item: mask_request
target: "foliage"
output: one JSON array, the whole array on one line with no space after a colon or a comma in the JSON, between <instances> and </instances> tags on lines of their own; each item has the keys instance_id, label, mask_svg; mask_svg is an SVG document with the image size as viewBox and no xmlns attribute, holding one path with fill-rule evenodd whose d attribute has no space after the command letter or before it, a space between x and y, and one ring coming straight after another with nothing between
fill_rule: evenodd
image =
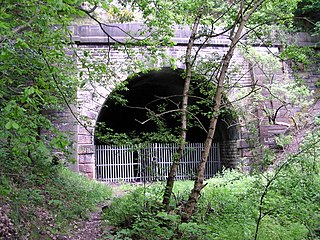
<instances>
[{"instance_id":1,"label":"foliage","mask_svg":"<svg viewBox=\"0 0 320 240\"><path fill-rule=\"evenodd\" d=\"M292 136L288 135L286 136L283 134L282 134L278 136L277 135L275 139L277 146L281 147L282 149L289 145L290 144L292 140Z\"/></svg>"},{"instance_id":2,"label":"foliage","mask_svg":"<svg viewBox=\"0 0 320 240\"><path fill-rule=\"evenodd\" d=\"M59 170L59 174L53 181L49 181L49 183L46 190L50 193L50 198L48 201L49 209L54 212L56 211L60 218L60 220L66 220L73 219L79 217L85 218L87 213L94 209L97 205L97 204L111 197L111 189L103 184L101 183L97 183L92 180L90 180L83 176L81 176L77 173L70 172L68 169L63 168Z\"/></svg>"},{"instance_id":3,"label":"foliage","mask_svg":"<svg viewBox=\"0 0 320 240\"><path fill-rule=\"evenodd\" d=\"M66 137L54 128L46 113L50 114L51 111L57 111L66 108L66 104L74 98L77 85L75 74L76 70L72 56L66 52L66 46L70 45L69 31L67 27L72 17L78 15L74 4L79 4L79 2L60 2L48 1L42 4L37 1L21 1L16 2L8 1L2 2L0 22L1 28L0 48L1 46L0 63L1 76L0 85L0 95L1 99L0 108L0 123L1 129L0 134L1 144L0 161L5 170L5 174L19 172L28 174L28 170L43 161L50 160L50 150L56 149L67 154L70 143ZM43 132L52 134L44 136Z\"/></svg>"},{"instance_id":4,"label":"foliage","mask_svg":"<svg viewBox=\"0 0 320 240\"><path fill-rule=\"evenodd\" d=\"M108 223L114 225L118 228L113 237L115 239L197 239L207 239L209 232L205 225L192 223L181 223L180 216L174 213L167 213L162 210L161 199L163 192L163 188L162 184L153 184L152 186L140 187L137 188L127 195L121 198L114 199L110 207L104 211L104 217ZM178 192L185 191L185 184L180 184L181 189L177 189Z\"/></svg>"},{"instance_id":5,"label":"foliage","mask_svg":"<svg viewBox=\"0 0 320 240\"><path fill-rule=\"evenodd\" d=\"M15 226L18 238L42 239L46 231L52 232L62 230L56 227L64 221L85 215L88 210L99 201L110 195L110 190L77 176L62 168L53 152L58 152L64 162L71 161L70 154L72 136L67 136L54 127L52 123L52 113L67 109L71 110L70 104L75 98L78 85L77 68L74 59L70 36L70 31L68 27L73 19L81 14L78 8L82 1L43 1L33 0L29 1L19 0L17 1L1 1L0 18L0 160L0 206L9 206L9 214Z\"/></svg>"},{"instance_id":6,"label":"foliage","mask_svg":"<svg viewBox=\"0 0 320 240\"><path fill-rule=\"evenodd\" d=\"M319 34L320 30L320 18L318 13L320 9L320 5L319 1L315 0L303 0L299 2L297 10L295 12L295 24L299 30L311 32L317 35Z\"/></svg>"},{"instance_id":7,"label":"foliage","mask_svg":"<svg viewBox=\"0 0 320 240\"><path fill-rule=\"evenodd\" d=\"M66 221L78 217L86 217L86 211L99 201L109 197L110 192L101 185L93 184L53 164L52 150L58 150L67 154L71 144L68 138L55 129L46 113L66 108L75 97L78 83L68 27L73 18L81 15L79 8L81 1L28 1L1 1L0 20L0 124L1 128L0 135L0 203L10 204L12 218L21 237L30 234L31 239L41 238L40 221L37 217L40 209L53 216L58 226L48 224L42 228L52 232L61 230ZM179 213L185 194L179 193L171 205L177 208L172 212L163 212L158 202L162 193L159 187L149 189L141 188L121 199L116 200L106 213L106 218L124 229L117 232L118 238L130 237L134 239L176 238L185 239L201 238L208 239L243 239L252 238L258 225L260 239L298 239L315 237L315 229L319 224L319 170L318 135L315 133L307 138L304 150L301 154L290 158L290 162L279 172L273 172L262 175L248 176L235 172L228 172L209 183L202 195L192 221L182 224ZM124 44L142 46L149 54L147 63L138 60L124 70L129 74L158 66L160 59L174 65L174 61L165 57L159 46L173 46L174 24L192 25L202 6L206 6L200 20L201 27L194 37L205 41L216 35L214 26L219 26L219 30L233 33L247 12L255 1L152 1L126 1L133 10L139 9L147 26L141 33L150 33L147 38L137 41L120 42L115 47L133 55L135 49L128 49ZM266 1L253 14L246 24L248 39L260 40L263 45L270 43L261 39L270 34L273 27L280 29L291 24L298 1ZM90 54L84 50L82 59L78 59L84 71L80 71L81 87L91 81L106 83L110 76L114 78L116 66L111 64L107 55L107 62L92 63ZM285 95L283 107L300 103L306 105L305 97L310 97L307 88L300 82L286 82L280 86L275 83L272 76L264 87L277 95ZM216 55L203 59L196 59L200 47L189 56L204 72L202 77L224 85L224 77L220 78L221 65L227 63L226 69L222 69L221 74L227 73L227 78L232 78L232 72L226 60ZM154 117L158 114L152 113L149 117L155 119L159 132L142 135L144 141L177 141L176 137L166 129L166 123ZM288 46L280 57L306 66L312 52L307 48L297 48ZM270 67L265 75L273 74L277 62L272 53L264 56L254 56L255 63ZM113 137L105 141L124 144L132 141L131 136L115 134L107 128L108 135ZM313 12L320 7L317 1L307 0L295 14ZM206 93L211 105L216 92L216 84L206 84L202 91ZM101 7L114 15L120 9L102 0ZM275 124L278 109L264 110L270 121ZM209 104L209 110L202 115L218 118L221 108L213 111ZM132 19L131 12L122 11L119 15L120 22ZM286 145L290 139L278 138L279 146ZM195 106L189 106L190 112L200 110ZM320 22L315 19L315 32ZM230 60L235 47L231 46ZM166 111L161 105L158 112ZM88 1L94 4L100 4L95 1ZM138 53L140 57L148 54ZM275 100L271 96L270 104ZM239 8L244 10L240 15Z\"/></svg>"},{"instance_id":8,"label":"foliage","mask_svg":"<svg viewBox=\"0 0 320 240\"><path fill-rule=\"evenodd\" d=\"M244 56L252 65L256 69L262 72L263 78L262 76L258 84L262 89L259 91L255 92L254 100L257 101L256 107L262 111L268 119L270 124L284 124L278 121L278 115L285 109L297 109L295 113L289 113L287 117L294 120L296 125L301 124L296 116L298 109L301 114L306 114L306 110L312 103L310 100L312 93L307 84L300 79L298 75L294 74L290 74L285 70L280 78L277 75L285 65L286 63L293 62L291 70L297 70L297 64L302 67L311 65L312 61L311 56L313 51L310 47L298 48L297 46L289 45L279 54L273 53L269 51L262 51L258 52L249 46L245 46L241 47ZM243 95L247 93L239 93ZM256 81L256 78L251 80Z\"/></svg>"},{"instance_id":9,"label":"foliage","mask_svg":"<svg viewBox=\"0 0 320 240\"><path fill-rule=\"evenodd\" d=\"M168 213L163 212L158 202L162 195L158 190L159 184L149 186L145 191L139 188L137 191L117 200L105 213L110 222L115 222L118 227L114 235L115 239L171 239L218 239L253 239L259 213L259 201L267 183L278 170L250 175L235 171L226 170L220 175L208 180L206 186L203 191L192 220L188 223L181 223L179 214L181 201L187 197L186 193L192 188L191 181L176 183L174 192L177 197L175 203L176 209ZM319 155L310 150L292 157L288 157L289 164L285 164L268 189L262 206L264 215L261 221L257 239L317 239L316 230L320 224L319 199ZM312 144L304 149L319 148L314 144L315 136L309 136L305 144ZM115 220L120 216L126 216L125 218L130 220L129 225L122 225L123 221ZM195 232L199 232L195 237Z\"/></svg>"},{"instance_id":10,"label":"foliage","mask_svg":"<svg viewBox=\"0 0 320 240\"><path fill-rule=\"evenodd\" d=\"M121 198L115 199L113 200L112 205L109 209L106 209L104 213L105 215L106 220L116 226L122 226L126 227L131 225L134 221L137 216L144 210L144 200L143 189L141 188Z\"/></svg>"}]
</instances>

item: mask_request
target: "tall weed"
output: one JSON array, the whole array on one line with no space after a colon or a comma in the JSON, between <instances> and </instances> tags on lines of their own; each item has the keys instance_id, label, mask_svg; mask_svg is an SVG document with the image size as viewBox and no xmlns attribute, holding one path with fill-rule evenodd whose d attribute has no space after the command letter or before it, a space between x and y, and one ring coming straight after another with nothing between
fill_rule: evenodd
<instances>
[{"instance_id":1,"label":"tall weed","mask_svg":"<svg viewBox=\"0 0 320 240\"><path fill-rule=\"evenodd\" d=\"M191 223L181 223L179 214L181 202L185 200L187 196L186 192L190 189L192 183L182 181L177 183L175 187L175 203L176 209L168 213L162 211L161 204L162 191L160 191L161 185L157 184L146 189L140 188L123 198L115 199L110 208L106 211L105 216L110 222L118 226L114 239L202 239L241 240L254 238L259 212L260 197L269 178L274 173L249 175L236 171L226 170L221 174L207 181L208 185L204 188ZM304 174L296 164L291 164L281 172L268 190L263 205L263 217L259 227L258 239L283 239L287 240L302 239L317 239L315 230L319 225L319 215L320 203L319 199L320 185L320 178L318 174Z\"/></svg>"}]
</instances>

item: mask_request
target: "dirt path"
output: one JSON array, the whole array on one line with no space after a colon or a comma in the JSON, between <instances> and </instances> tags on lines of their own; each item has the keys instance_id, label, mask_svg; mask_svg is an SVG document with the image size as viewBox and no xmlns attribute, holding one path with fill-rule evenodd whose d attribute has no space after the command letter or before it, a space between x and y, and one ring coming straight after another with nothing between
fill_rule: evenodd
<instances>
[{"instance_id":1,"label":"dirt path","mask_svg":"<svg viewBox=\"0 0 320 240\"><path fill-rule=\"evenodd\" d=\"M73 223L73 228L71 231L71 235L69 236L65 236L59 239L81 240L84 240L101 239L103 235L103 232L101 226L102 221L101 218L101 209L91 213L89 219L78 222Z\"/></svg>"},{"instance_id":2,"label":"dirt path","mask_svg":"<svg viewBox=\"0 0 320 240\"><path fill-rule=\"evenodd\" d=\"M87 240L108 239L112 239L112 237L108 237L108 235L111 236L111 230L115 227L104 224L102 217L102 208L111 204L112 199L122 197L126 195L128 191L124 190L117 186L113 186L113 192L111 200L105 203L98 206L96 211L92 212L87 220L78 221L71 224L72 229L70 232L69 236L62 236L54 238L57 240Z\"/></svg>"}]
</instances>

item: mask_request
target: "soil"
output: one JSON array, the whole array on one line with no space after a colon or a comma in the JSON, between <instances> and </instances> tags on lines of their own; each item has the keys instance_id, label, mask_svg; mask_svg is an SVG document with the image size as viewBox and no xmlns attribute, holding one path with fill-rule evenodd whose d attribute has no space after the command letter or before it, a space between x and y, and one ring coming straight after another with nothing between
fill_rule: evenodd
<instances>
[{"instance_id":1,"label":"soil","mask_svg":"<svg viewBox=\"0 0 320 240\"><path fill-rule=\"evenodd\" d=\"M72 223L72 229L68 235L69 236L57 236L53 239L58 240L87 240L108 239L112 239L112 231L114 227L106 224L102 218L102 209L106 207L110 206L113 198L118 198L122 197L126 195L128 191L120 189L120 185L112 185L113 192L111 200L99 205L96 211L92 212L91 213L88 219Z\"/></svg>"},{"instance_id":2,"label":"soil","mask_svg":"<svg viewBox=\"0 0 320 240\"><path fill-rule=\"evenodd\" d=\"M110 226L103 225L103 229L102 227L103 221L101 217L102 210L100 205L99 209L94 212L91 213L88 219L73 223L73 228L70 232L68 236L58 236L57 235L56 240L88 240L103 239L107 239L109 238L104 238L105 234L113 229L113 228L114 227Z\"/></svg>"},{"instance_id":3,"label":"soil","mask_svg":"<svg viewBox=\"0 0 320 240\"><path fill-rule=\"evenodd\" d=\"M9 217L8 216L10 209L8 205L5 205L0 202L0 239L13 239L17 236L13 225Z\"/></svg>"}]
</instances>

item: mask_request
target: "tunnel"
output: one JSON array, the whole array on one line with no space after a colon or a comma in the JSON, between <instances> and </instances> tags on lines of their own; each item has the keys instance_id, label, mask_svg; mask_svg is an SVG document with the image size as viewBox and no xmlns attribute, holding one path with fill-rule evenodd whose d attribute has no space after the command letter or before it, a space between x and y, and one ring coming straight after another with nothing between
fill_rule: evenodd
<instances>
[{"instance_id":1,"label":"tunnel","mask_svg":"<svg viewBox=\"0 0 320 240\"><path fill-rule=\"evenodd\" d=\"M108 145L115 145L118 138L124 136L127 138L142 138L149 135L148 143L170 143L170 139L164 136L179 136L180 128L180 120L179 109L181 105L184 82L182 69L175 70L168 68L163 68L160 70L156 70L145 73L138 74L130 78L126 81L125 88L115 89L106 100L99 114L95 131L95 146ZM191 116L188 120L192 125L188 126L187 135L187 142L191 144L202 143L205 141L207 133L205 129L209 127L209 117L205 114L211 110L212 104L205 103L199 106L199 102L209 97L206 94L206 81L197 79L191 82L190 94L189 101ZM221 165L217 171L221 170L222 166L229 167L233 167L237 159L237 149L236 142L238 138L238 130L235 123L236 119L233 115L226 112L220 115L217 125L213 141L219 144L219 153ZM156 138L158 132L160 137Z\"/></svg>"}]
</instances>

